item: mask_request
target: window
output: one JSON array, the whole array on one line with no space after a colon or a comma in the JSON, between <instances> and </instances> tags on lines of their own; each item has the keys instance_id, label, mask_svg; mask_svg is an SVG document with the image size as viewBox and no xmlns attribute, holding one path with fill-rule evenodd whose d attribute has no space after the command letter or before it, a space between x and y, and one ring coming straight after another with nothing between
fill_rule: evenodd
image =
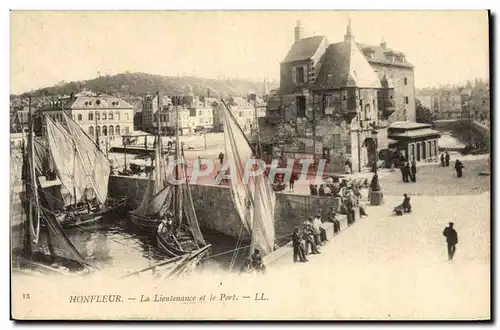
<instances>
[{"instance_id":1,"label":"window","mask_svg":"<svg viewBox=\"0 0 500 330\"><path fill-rule=\"evenodd\" d=\"M94 127L92 126L90 126L88 132L91 137L95 136L94 135Z\"/></svg>"},{"instance_id":2,"label":"window","mask_svg":"<svg viewBox=\"0 0 500 330\"><path fill-rule=\"evenodd\" d=\"M127 113L125 113L125 120L128 121L129 119L129 114Z\"/></svg>"},{"instance_id":3,"label":"window","mask_svg":"<svg viewBox=\"0 0 500 330\"><path fill-rule=\"evenodd\" d=\"M404 85L407 85L408 79L407 81L407 77L404 77Z\"/></svg>"},{"instance_id":4,"label":"window","mask_svg":"<svg viewBox=\"0 0 500 330\"><path fill-rule=\"evenodd\" d=\"M105 124L102 128L103 132L103 135L106 136L108 135L107 125L106 127Z\"/></svg>"},{"instance_id":5,"label":"window","mask_svg":"<svg viewBox=\"0 0 500 330\"><path fill-rule=\"evenodd\" d=\"M297 67L296 70L296 82L300 84L305 82L304 78L304 68L302 67Z\"/></svg>"},{"instance_id":6,"label":"window","mask_svg":"<svg viewBox=\"0 0 500 330\"><path fill-rule=\"evenodd\" d=\"M104 111L102 114L102 119L105 120L107 119L107 115Z\"/></svg>"},{"instance_id":7,"label":"window","mask_svg":"<svg viewBox=\"0 0 500 330\"><path fill-rule=\"evenodd\" d=\"M127 126L125 126L125 134L128 134L129 132L129 127Z\"/></svg>"},{"instance_id":8,"label":"window","mask_svg":"<svg viewBox=\"0 0 500 330\"><path fill-rule=\"evenodd\" d=\"M115 130L116 135L120 136L119 135L121 134L120 130L120 126L118 125L116 125Z\"/></svg>"},{"instance_id":9,"label":"window","mask_svg":"<svg viewBox=\"0 0 500 330\"><path fill-rule=\"evenodd\" d=\"M113 112L109 112L108 118L109 120L113 120Z\"/></svg>"},{"instance_id":10,"label":"window","mask_svg":"<svg viewBox=\"0 0 500 330\"><path fill-rule=\"evenodd\" d=\"M88 102L85 102L84 105L87 106L88 104Z\"/></svg>"},{"instance_id":11,"label":"window","mask_svg":"<svg viewBox=\"0 0 500 330\"><path fill-rule=\"evenodd\" d=\"M89 112L88 115L88 119L89 121L93 121L93 112Z\"/></svg>"},{"instance_id":12,"label":"window","mask_svg":"<svg viewBox=\"0 0 500 330\"><path fill-rule=\"evenodd\" d=\"M100 105L101 101L100 103L100 100L97 100L96 103L96 105Z\"/></svg>"},{"instance_id":13,"label":"window","mask_svg":"<svg viewBox=\"0 0 500 330\"><path fill-rule=\"evenodd\" d=\"M99 135L100 135L101 131L101 130L100 126L96 126L96 134Z\"/></svg>"},{"instance_id":14,"label":"window","mask_svg":"<svg viewBox=\"0 0 500 330\"><path fill-rule=\"evenodd\" d=\"M89 100L88 105L91 106L92 104L91 100L90 102Z\"/></svg>"},{"instance_id":15,"label":"window","mask_svg":"<svg viewBox=\"0 0 500 330\"><path fill-rule=\"evenodd\" d=\"M100 113L96 111L95 116L96 114L96 120L100 120Z\"/></svg>"},{"instance_id":16,"label":"window","mask_svg":"<svg viewBox=\"0 0 500 330\"><path fill-rule=\"evenodd\" d=\"M345 147L346 154L350 154L349 155L352 153L352 149L351 144L346 144Z\"/></svg>"},{"instance_id":17,"label":"window","mask_svg":"<svg viewBox=\"0 0 500 330\"><path fill-rule=\"evenodd\" d=\"M118 112L115 112L116 120L120 120L120 112L116 111Z\"/></svg>"},{"instance_id":18,"label":"window","mask_svg":"<svg viewBox=\"0 0 500 330\"><path fill-rule=\"evenodd\" d=\"M364 118L365 120L369 120L371 119L370 112L370 104L366 104L364 108Z\"/></svg>"},{"instance_id":19,"label":"window","mask_svg":"<svg viewBox=\"0 0 500 330\"><path fill-rule=\"evenodd\" d=\"M409 99L407 95L405 98L405 103L408 104L409 104Z\"/></svg>"},{"instance_id":20,"label":"window","mask_svg":"<svg viewBox=\"0 0 500 330\"><path fill-rule=\"evenodd\" d=\"M110 136L113 136L114 134L114 130L113 125L110 125L109 128L109 132Z\"/></svg>"},{"instance_id":21,"label":"window","mask_svg":"<svg viewBox=\"0 0 500 330\"><path fill-rule=\"evenodd\" d=\"M82 121L82 114L78 114L78 121Z\"/></svg>"}]
</instances>

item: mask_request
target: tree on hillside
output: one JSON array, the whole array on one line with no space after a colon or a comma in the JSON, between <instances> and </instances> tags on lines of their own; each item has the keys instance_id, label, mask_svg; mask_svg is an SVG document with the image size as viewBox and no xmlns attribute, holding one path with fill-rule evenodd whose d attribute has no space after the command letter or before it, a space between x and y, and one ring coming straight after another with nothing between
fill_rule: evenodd
<instances>
[{"instance_id":1,"label":"tree on hillside","mask_svg":"<svg viewBox=\"0 0 500 330\"><path fill-rule=\"evenodd\" d=\"M424 123L431 124L436 120L436 114L432 112L428 107L423 106L420 100L416 99L416 121L420 123Z\"/></svg>"}]
</instances>

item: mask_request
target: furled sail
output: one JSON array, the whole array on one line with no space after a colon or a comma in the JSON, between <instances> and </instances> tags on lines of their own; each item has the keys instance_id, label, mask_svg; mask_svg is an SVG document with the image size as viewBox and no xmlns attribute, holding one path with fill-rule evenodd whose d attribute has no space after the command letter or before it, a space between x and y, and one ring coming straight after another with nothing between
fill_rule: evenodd
<instances>
[{"instance_id":1,"label":"furled sail","mask_svg":"<svg viewBox=\"0 0 500 330\"><path fill-rule=\"evenodd\" d=\"M251 148L248 144L246 138L236 122L232 117L228 109L224 109L224 117L223 121L224 127L225 159L230 162L229 168L231 175L231 191L234 204L242 222L247 231L251 232L253 216L253 193L255 189L253 178L249 178L246 183L244 177L245 169L249 160L253 158L253 153Z\"/></svg>"},{"instance_id":2,"label":"furled sail","mask_svg":"<svg viewBox=\"0 0 500 330\"><path fill-rule=\"evenodd\" d=\"M97 148L95 144L83 131L76 122L73 121L67 114L63 113L66 120L68 131L72 137L76 148L77 160L81 163L87 178L86 183L87 187L91 187L94 191L96 197L100 203L104 203L107 199L108 183L111 168L111 164L108 158Z\"/></svg>"},{"instance_id":3,"label":"furled sail","mask_svg":"<svg viewBox=\"0 0 500 330\"><path fill-rule=\"evenodd\" d=\"M86 170L82 162L78 160L77 151L78 146L74 142L71 136L59 122L54 122L50 117L46 116L47 136L48 148L58 177L74 201L80 201L85 194L86 187L88 186Z\"/></svg>"},{"instance_id":4,"label":"furled sail","mask_svg":"<svg viewBox=\"0 0 500 330\"><path fill-rule=\"evenodd\" d=\"M243 224L252 236L252 251L257 247L263 254L267 254L273 251L275 235L274 220L275 195L267 179L261 175L256 177L251 177L246 183L244 177L245 167L250 165L249 160L253 159L253 153L248 141L238 124L227 108L224 108L224 130L226 158L230 163L230 171L236 171L231 177L231 185L232 197Z\"/></svg>"},{"instance_id":5,"label":"furled sail","mask_svg":"<svg viewBox=\"0 0 500 330\"><path fill-rule=\"evenodd\" d=\"M84 259L63 231L59 223L55 218L52 212L40 206L40 199L44 197L38 193L38 186L36 170L37 162L35 155L35 141L31 138L28 143L26 162L26 172L25 176L26 188L26 214L28 222L30 241L25 244L30 244L29 249L31 251L48 249L51 256L75 261L83 265L88 266ZM42 221L45 225L45 231L46 235L42 237L40 234L40 224Z\"/></svg>"},{"instance_id":6,"label":"furled sail","mask_svg":"<svg viewBox=\"0 0 500 330\"><path fill-rule=\"evenodd\" d=\"M252 232L252 243L251 248L252 252L256 248L260 249L264 255L271 253L274 249L275 230L274 225L274 208L275 200L274 191L270 190L265 178L262 176L257 176L255 182L254 207L254 218Z\"/></svg>"},{"instance_id":7,"label":"furled sail","mask_svg":"<svg viewBox=\"0 0 500 330\"><path fill-rule=\"evenodd\" d=\"M187 177L186 170L184 166L179 166L182 168L180 172L181 172L181 178L186 178L185 184L182 184L182 189L178 189L182 191L183 202L182 206L185 215L190 229L196 241L197 242L202 245L206 245L204 238L199 225L195 211L191 193Z\"/></svg>"},{"instance_id":8,"label":"furled sail","mask_svg":"<svg viewBox=\"0 0 500 330\"><path fill-rule=\"evenodd\" d=\"M164 205L172 193L172 187L168 185L164 186L164 180L163 169L165 166L162 155L161 139L159 137L157 140L155 154L155 170L150 173L149 182L151 183L147 188L139 206L130 213L142 216L151 215L155 215L160 212L160 210L164 209Z\"/></svg>"}]
</instances>

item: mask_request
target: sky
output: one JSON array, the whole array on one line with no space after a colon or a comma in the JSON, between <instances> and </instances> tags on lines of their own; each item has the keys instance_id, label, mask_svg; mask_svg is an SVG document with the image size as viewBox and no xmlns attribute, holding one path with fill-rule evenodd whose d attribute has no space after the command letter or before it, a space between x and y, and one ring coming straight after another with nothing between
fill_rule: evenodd
<instances>
[{"instance_id":1,"label":"sky","mask_svg":"<svg viewBox=\"0 0 500 330\"><path fill-rule=\"evenodd\" d=\"M10 18L11 34L10 93L20 93L66 81L93 79L99 75L115 74L127 71L176 76L188 75L212 78L229 77L263 81L265 77L278 83L280 63L294 42L294 30L297 20L301 20L305 37L324 34L331 43L343 40L348 19L351 20L353 34L357 42L378 45L384 38L388 47L405 53L409 62L415 65L415 80L417 88L460 83L477 78L487 79L489 75L489 60L488 17L486 11L11 11Z\"/></svg>"}]
</instances>

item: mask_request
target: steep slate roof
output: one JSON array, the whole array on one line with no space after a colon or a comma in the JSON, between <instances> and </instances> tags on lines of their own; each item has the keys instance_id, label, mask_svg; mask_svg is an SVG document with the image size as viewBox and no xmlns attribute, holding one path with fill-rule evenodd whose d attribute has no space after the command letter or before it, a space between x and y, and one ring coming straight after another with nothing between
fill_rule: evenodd
<instances>
[{"instance_id":1,"label":"steep slate roof","mask_svg":"<svg viewBox=\"0 0 500 330\"><path fill-rule=\"evenodd\" d=\"M310 59L316 52L321 44L321 43L325 37L323 36L314 36L307 38L301 39L294 43L282 63L292 62Z\"/></svg>"},{"instance_id":2,"label":"steep slate roof","mask_svg":"<svg viewBox=\"0 0 500 330\"><path fill-rule=\"evenodd\" d=\"M390 65L394 65L411 68L415 67L411 63L407 62L401 62L396 60L395 62L390 61L385 54L388 53L392 53L396 55L403 55L403 53L387 48L383 48L380 46L370 45L361 43L357 43L358 47L363 51L369 50L373 51L373 59L367 58L368 62Z\"/></svg>"},{"instance_id":3,"label":"steep slate roof","mask_svg":"<svg viewBox=\"0 0 500 330\"><path fill-rule=\"evenodd\" d=\"M337 89L345 87L372 88L381 88L380 81L374 70L367 61L365 57L354 42L346 41L338 43L331 44L325 52L320 61L321 67L315 85L316 88Z\"/></svg>"}]
</instances>

